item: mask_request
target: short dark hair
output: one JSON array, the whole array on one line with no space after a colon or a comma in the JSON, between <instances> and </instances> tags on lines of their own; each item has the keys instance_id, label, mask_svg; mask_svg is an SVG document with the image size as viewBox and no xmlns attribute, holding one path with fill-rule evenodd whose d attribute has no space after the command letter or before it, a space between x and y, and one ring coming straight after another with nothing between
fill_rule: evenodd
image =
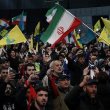
<instances>
[{"instance_id":1,"label":"short dark hair","mask_svg":"<svg viewBox=\"0 0 110 110\"><path fill-rule=\"evenodd\" d=\"M28 58L33 57L32 54L33 53L28 52L27 57L30 57Z\"/></svg>"},{"instance_id":2,"label":"short dark hair","mask_svg":"<svg viewBox=\"0 0 110 110\"><path fill-rule=\"evenodd\" d=\"M7 68L3 67L1 68L0 69L0 74L2 70L9 70Z\"/></svg>"},{"instance_id":3,"label":"short dark hair","mask_svg":"<svg viewBox=\"0 0 110 110\"><path fill-rule=\"evenodd\" d=\"M36 93L40 91L44 91L48 92L48 89L47 88L43 86L39 86L38 88L38 85L35 89Z\"/></svg>"},{"instance_id":4,"label":"short dark hair","mask_svg":"<svg viewBox=\"0 0 110 110\"><path fill-rule=\"evenodd\" d=\"M0 60L1 65L2 64L6 62L9 62L8 58L5 57L1 57Z\"/></svg>"},{"instance_id":5,"label":"short dark hair","mask_svg":"<svg viewBox=\"0 0 110 110\"><path fill-rule=\"evenodd\" d=\"M58 58L62 57L65 58L65 55L61 53L58 55Z\"/></svg>"},{"instance_id":6,"label":"short dark hair","mask_svg":"<svg viewBox=\"0 0 110 110\"><path fill-rule=\"evenodd\" d=\"M28 66L33 66L35 69L35 65L33 63L29 63L25 65L25 71L26 71Z\"/></svg>"}]
</instances>

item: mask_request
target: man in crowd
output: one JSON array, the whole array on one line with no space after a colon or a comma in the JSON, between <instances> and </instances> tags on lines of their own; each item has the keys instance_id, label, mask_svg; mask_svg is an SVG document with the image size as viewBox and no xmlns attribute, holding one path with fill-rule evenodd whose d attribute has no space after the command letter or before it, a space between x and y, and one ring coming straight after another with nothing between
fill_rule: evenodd
<instances>
[{"instance_id":1,"label":"man in crowd","mask_svg":"<svg viewBox=\"0 0 110 110\"><path fill-rule=\"evenodd\" d=\"M48 71L47 70L47 75L44 77L42 81L44 86L48 88L49 90L49 99L48 106L50 106L50 110L53 108L53 99L59 95L58 93L59 92L55 90L57 89L56 84L58 83L58 79L61 74L62 74L63 70L61 61L57 60L55 60L50 63L50 67Z\"/></svg>"},{"instance_id":2,"label":"man in crowd","mask_svg":"<svg viewBox=\"0 0 110 110\"><path fill-rule=\"evenodd\" d=\"M61 76L60 74L58 81L57 88L56 92L57 90L59 95L55 98L54 99L54 105L53 110L69 110L69 109L66 105L64 101L65 96L72 88L72 86L70 84L70 77L68 75L64 74L62 74Z\"/></svg>"},{"instance_id":3,"label":"man in crowd","mask_svg":"<svg viewBox=\"0 0 110 110\"><path fill-rule=\"evenodd\" d=\"M48 71L47 70L47 74L43 79L43 85L47 87L48 87L48 81L49 83L48 79L52 79L56 82L54 83L57 83L59 75L63 72L63 69L62 64L60 60L55 60L50 63L50 67Z\"/></svg>"},{"instance_id":4,"label":"man in crowd","mask_svg":"<svg viewBox=\"0 0 110 110\"><path fill-rule=\"evenodd\" d=\"M1 68L0 71L0 110L16 110L15 95L15 90L16 90L14 82L15 74L15 72L14 74L11 70L10 72L7 68Z\"/></svg>"},{"instance_id":5,"label":"man in crowd","mask_svg":"<svg viewBox=\"0 0 110 110\"><path fill-rule=\"evenodd\" d=\"M9 68L10 67L10 63L8 59L5 57L1 57L0 62L1 68Z\"/></svg>"},{"instance_id":6,"label":"man in crowd","mask_svg":"<svg viewBox=\"0 0 110 110\"><path fill-rule=\"evenodd\" d=\"M75 86L65 98L65 101L67 105L70 110L104 110L104 108L97 96L97 80L95 79L91 79L89 75L85 75L87 76L84 76L83 81L77 86Z\"/></svg>"},{"instance_id":7,"label":"man in crowd","mask_svg":"<svg viewBox=\"0 0 110 110\"><path fill-rule=\"evenodd\" d=\"M34 110L47 110L46 103L47 105L48 99L48 90L44 87L39 87L37 88L36 89L37 97L36 98L32 104L31 109Z\"/></svg>"},{"instance_id":8,"label":"man in crowd","mask_svg":"<svg viewBox=\"0 0 110 110\"><path fill-rule=\"evenodd\" d=\"M70 70L71 78L71 84L74 85L78 85L79 84L83 74L83 70L86 66L84 54L82 52L84 51L80 50L76 53L76 59L74 61L70 59L68 61L68 69Z\"/></svg>"}]
</instances>

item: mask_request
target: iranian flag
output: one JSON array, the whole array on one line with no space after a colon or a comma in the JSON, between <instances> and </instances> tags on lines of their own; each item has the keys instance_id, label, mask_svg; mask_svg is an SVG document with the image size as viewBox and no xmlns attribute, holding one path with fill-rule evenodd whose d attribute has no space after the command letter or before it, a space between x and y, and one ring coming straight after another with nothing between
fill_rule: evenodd
<instances>
[{"instance_id":1,"label":"iranian flag","mask_svg":"<svg viewBox=\"0 0 110 110\"><path fill-rule=\"evenodd\" d=\"M17 25L18 25L21 20L25 23L26 23L26 17L27 19L26 13L22 12L21 14L16 16L12 18L12 24Z\"/></svg>"},{"instance_id":2,"label":"iranian flag","mask_svg":"<svg viewBox=\"0 0 110 110\"><path fill-rule=\"evenodd\" d=\"M49 20L51 21L47 29L42 35L40 39L45 43L47 42L53 45L54 45L61 41L71 32L79 25L80 25L81 21L73 15L68 11L61 6L57 4L56 4L54 8L50 9L47 13L46 16L49 15L50 17L50 19L49 18L48 21L49 23ZM53 17L48 14L48 13L52 13L54 15Z\"/></svg>"},{"instance_id":3,"label":"iranian flag","mask_svg":"<svg viewBox=\"0 0 110 110\"><path fill-rule=\"evenodd\" d=\"M0 26L7 27L9 27L9 21L5 19L0 19Z\"/></svg>"}]
</instances>

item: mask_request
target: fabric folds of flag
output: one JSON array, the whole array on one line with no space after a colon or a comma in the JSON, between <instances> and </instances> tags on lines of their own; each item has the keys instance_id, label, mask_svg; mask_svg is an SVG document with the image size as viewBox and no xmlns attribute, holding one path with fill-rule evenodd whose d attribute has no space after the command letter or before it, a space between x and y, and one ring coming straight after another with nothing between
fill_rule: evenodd
<instances>
[{"instance_id":1,"label":"fabric folds of flag","mask_svg":"<svg viewBox=\"0 0 110 110\"><path fill-rule=\"evenodd\" d=\"M81 44L85 44L85 45L89 43L96 38L94 33L89 29L88 29L86 33L82 36L81 35L80 39L78 39Z\"/></svg>"},{"instance_id":2,"label":"fabric folds of flag","mask_svg":"<svg viewBox=\"0 0 110 110\"><path fill-rule=\"evenodd\" d=\"M12 24L17 25L19 25L19 23L21 20L21 18L23 22L26 23L26 17L27 19L26 13L22 12L21 14L12 18Z\"/></svg>"},{"instance_id":3,"label":"fabric folds of flag","mask_svg":"<svg viewBox=\"0 0 110 110\"><path fill-rule=\"evenodd\" d=\"M52 20L54 15L55 15L56 11L57 11L56 6L52 8L47 11L46 16L47 18L46 20L49 24Z\"/></svg>"},{"instance_id":4,"label":"fabric folds of flag","mask_svg":"<svg viewBox=\"0 0 110 110\"><path fill-rule=\"evenodd\" d=\"M54 45L61 41L71 32L78 26L80 25L81 21L65 9L61 6L57 4L56 5L54 8L55 11L56 9L56 11L55 15L54 15L52 20L46 31L43 33L40 39L45 43L47 42L53 45Z\"/></svg>"},{"instance_id":5,"label":"fabric folds of flag","mask_svg":"<svg viewBox=\"0 0 110 110\"><path fill-rule=\"evenodd\" d=\"M33 35L34 34L30 35L29 44L29 52L30 50L30 53L33 48Z\"/></svg>"},{"instance_id":6,"label":"fabric folds of flag","mask_svg":"<svg viewBox=\"0 0 110 110\"><path fill-rule=\"evenodd\" d=\"M103 22L105 27L108 31L110 34L110 20L104 19L106 18L101 17L101 18Z\"/></svg>"},{"instance_id":7,"label":"fabric folds of flag","mask_svg":"<svg viewBox=\"0 0 110 110\"><path fill-rule=\"evenodd\" d=\"M0 31L0 41L5 35L6 37L6 35L8 32L8 30L4 29Z\"/></svg>"},{"instance_id":8,"label":"fabric folds of flag","mask_svg":"<svg viewBox=\"0 0 110 110\"><path fill-rule=\"evenodd\" d=\"M40 21L39 21L36 26L35 29L34 34L34 38L35 36L40 34Z\"/></svg>"},{"instance_id":9,"label":"fabric folds of flag","mask_svg":"<svg viewBox=\"0 0 110 110\"><path fill-rule=\"evenodd\" d=\"M5 27L0 25L0 31L2 31Z\"/></svg>"},{"instance_id":10,"label":"fabric folds of flag","mask_svg":"<svg viewBox=\"0 0 110 110\"><path fill-rule=\"evenodd\" d=\"M104 27L101 33L99 38L98 39L99 42L102 42L108 45L109 47L110 43L110 34L106 28Z\"/></svg>"},{"instance_id":11,"label":"fabric folds of flag","mask_svg":"<svg viewBox=\"0 0 110 110\"><path fill-rule=\"evenodd\" d=\"M63 41L66 43L72 44L74 41L73 36L72 38L72 33L69 33L68 36L65 37Z\"/></svg>"},{"instance_id":12,"label":"fabric folds of flag","mask_svg":"<svg viewBox=\"0 0 110 110\"><path fill-rule=\"evenodd\" d=\"M6 28L9 27L9 21L5 19L0 19L0 26L2 26Z\"/></svg>"},{"instance_id":13,"label":"fabric folds of flag","mask_svg":"<svg viewBox=\"0 0 110 110\"><path fill-rule=\"evenodd\" d=\"M35 28L34 37L36 37L37 40L36 45L36 52L38 52L38 44L40 37L39 39L40 35L39 37L40 33L40 21L39 21L36 26Z\"/></svg>"},{"instance_id":14,"label":"fabric folds of flag","mask_svg":"<svg viewBox=\"0 0 110 110\"><path fill-rule=\"evenodd\" d=\"M25 28L25 25L23 19L23 12L22 12L19 23L19 27L23 32Z\"/></svg>"},{"instance_id":15,"label":"fabric folds of flag","mask_svg":"<svg viewBox=\"0 0 110 110\"><path fill-rule=\"evenodd\" d=\"M26 38L25 37L17 25L10 31L10 32L5 35L7 36L2 37L4 38L0 40L0 45L4 45L15 44L23 42L26 42Z\"/></svg>"},{"instance_id":16,"label":"fabric folds of flag","mask_svg":"<svg viewBox=\"0 0 110 110\"><path fill-rule=\"evenodd\" d=\"M99 19L94 26L94 31L96 32L100 30L101 28L101 24Z\"/></svg>"},{"instance_id":17,"label":"fabric folds of flag","mask_svg":"<svg viewBox=\"0 0 110 110\"><path fill-rule=\"evenodd\" d=\"M80 35L77 33L76 32L74 29L73 35L74 41L76 42L74 42L76 46L76 47L81 48L83 48L82 44L77 40L80 39Z\"/></svg>"},{"instance_id":18,"label":"fabric folds of flag","mask_svg":"<svg viewBox=\"0 0 110 110\"><path fill-rule=\"evenodd\" d=\"M26 22L26 13L22 12L21 14L12 18L12 24L17 25L18 25L21 30L24 31Z\"/></svg>"}]
</instances>

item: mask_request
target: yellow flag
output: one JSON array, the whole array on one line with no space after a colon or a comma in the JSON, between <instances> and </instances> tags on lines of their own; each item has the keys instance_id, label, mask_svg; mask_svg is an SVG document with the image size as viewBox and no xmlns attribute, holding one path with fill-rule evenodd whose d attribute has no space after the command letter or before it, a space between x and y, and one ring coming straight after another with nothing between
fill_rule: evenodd
<instances>
[{"instance_id":1,"label":"yellow flag","mask_svg":"<svg viewBox=\"0 0 110 110\"><path fill-rule=\"evenodd\" d=\"M34 37L37 35L41 34L40 33L40 21L39 21L36 26L35 28ZM38 52L38 42L36 42L36 52ZM38 37L39 36L37 36L37 37Z\"/></svg>"},{"instance_id":2,"label":"yellow flag","mask_svg":"<svg viewBox=\"0 0 110 110\"><path fill-rule=\"evenodd\" d=\"M34 37L37 35L39 35L40 31L40 21L39 21L36 26L35 28Z\"/></svg>"},{"instance_id":3,"label":"yellow flag","mask_svg":"<svg viewBox=\"0 0 110 110\"><path fill-rule=\"evenodd\" d=\"M24 35L21 31L17 25L7 34L5 34L7 35L3 37L0 41L0 45L4 45L15 44L23 42L26 42L26 39Z\"/></svg>"},{"instance_id":4,"label":"yellow flag","mask_svg":"<svg viewBox=\"0 0 110 110\"><path fill-rule=\"evenodd\" d=\"M107 29L109 33L110 35L110 20L104 19L106 18L101 17L102 20L106 29Z\"/></svg>"},{"instance_id":5,"label":"yellow flag","mask_svg":"<svg viewBox=\"0 0 110 110\"><path fill-rule=\"evenodd\" d=\"M101 28L100 20L98 20L94 26L94 31L96 32L100 30Z\"/></svg>"},{"instance_id":6,"label":"yellow flag","mask_svg":"<svg viewBox=\"0 0 110 110\"><path fill-rule=\"evenodd\" d=\"M0 32L0 36L4 37L8 32L8 30L4 29L1 31Z\"/></svg>"},{"instance_id":7,"label":"yellow flag","mask_svg":"<svg viewBox=\"0 0 110 110\"><path fill-rule=\"evenodd\" d=\"M80 35L78 33L76 36L77 42L81 49L82 48L83 48L82 44L77 40L80 39Z\"/></svg>"},{"instance_id":8,"label":"yellow flag","mask_svg":"<svg viewBox=\"0 0 110 110\"><path fill-rule=\"evenodd\" d=\"M38 52L38 41L36 44L36 52Z\"/></svg>"},{"instance_id":9,"label":"yellow flag","mask_svg":"<svg viewBox=\"0 0 110 110\"><path fill-rule=\"evenodd\" d=\"M77 33L76 32L74 29L74 33L75 39L73 40L77 39L76 40L75 44L76 42L76 46L80 47L78 48L83 48L82 44L77 40L80 39L80 35Z\"/></svg>"},{"instance_id":10,"label":"yellow flag","mask_svg":"<svg viewBox=\"0 0 110 110\"><path fill-rule=\"evenodd\" d=\"M99 38L98 39L99 42L102 42L108 45L109 47L110 43L110 35L107 29L103 28L102 32L101 33Z\"/></svg>"},{"instance_id":11,"label":"yellow flag","mask_svg":"<svg viewBox=\"0 0 110 110\"><path fill-rule=\"evenodd\" d=\"M29 50L30 52L33 48L33 33L30 37L29 42Z\"/></svg>"}]
</instances>

